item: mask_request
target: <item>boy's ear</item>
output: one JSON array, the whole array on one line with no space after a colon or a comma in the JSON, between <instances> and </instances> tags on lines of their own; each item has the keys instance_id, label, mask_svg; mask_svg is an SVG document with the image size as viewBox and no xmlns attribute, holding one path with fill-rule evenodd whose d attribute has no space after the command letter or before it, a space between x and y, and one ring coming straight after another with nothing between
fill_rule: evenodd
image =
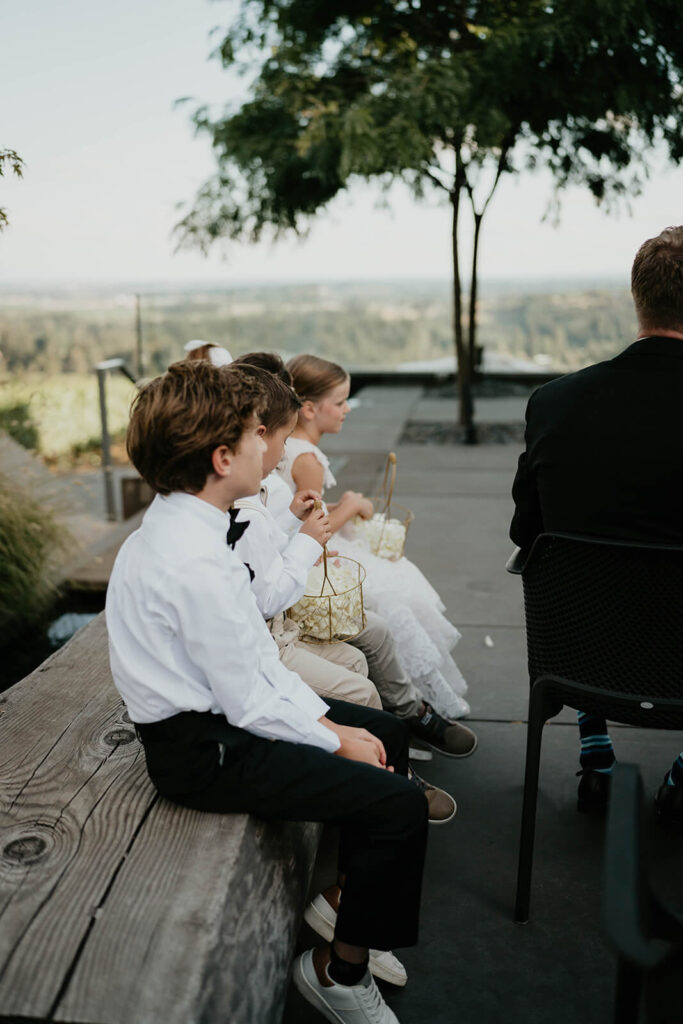
<instances>
[{"instance_id":1,"label":"boy's ear","mask_svg":"<svg viewBox=\"0 0 683 1024\"><path fill-rule=\"evenodd\" d=\"M232 457L232 452L227 446L223 445L214 449L211 456L211 460L213 472L218 476L222 478L229 476L231 471Z\"/></svg>"},{"instance_id":2,"label":"boy's ear","mask_svg":"<svg viewBox=\"0 0 683 1024\"><path fill-rule=\"evenodd\" d=\"M314 404L310 399L306 399L303 403L301 407L300 411L303 415L305 419L309 420L313 419L315 413Z\"/></svg>"}]
</instances>

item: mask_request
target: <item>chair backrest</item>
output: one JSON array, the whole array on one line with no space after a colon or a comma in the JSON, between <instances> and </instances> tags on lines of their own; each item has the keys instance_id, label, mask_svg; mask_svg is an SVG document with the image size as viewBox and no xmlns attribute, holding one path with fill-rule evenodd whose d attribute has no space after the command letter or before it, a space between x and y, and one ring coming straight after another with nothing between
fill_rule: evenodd
<instances>
[{"instance_id":1,"label":"chair backrest","mask_svg":"<svg viewBox=\"0 0 683 1024\"><path fill-rule=\"evenodd\" d=\"M608 717L638 725L679 729L683 723L683 547L638 544L557 534L539 535L522 569L526 618L529 672L532 683L541 676L558 676L582 687L621 698L622 712ZM603 711L599 700L585 700L577 705L588 711Z\"/></svg>"}]
</instances>

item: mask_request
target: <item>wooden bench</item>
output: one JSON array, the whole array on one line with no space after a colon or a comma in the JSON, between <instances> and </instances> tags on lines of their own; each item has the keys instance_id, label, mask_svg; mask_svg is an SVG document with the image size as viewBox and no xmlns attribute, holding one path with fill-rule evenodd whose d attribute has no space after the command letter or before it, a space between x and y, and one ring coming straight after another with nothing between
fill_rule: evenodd
<instances>
[{"instance_id":1,"label":"wooden bench","mask_svg":"<svg viewBox=\"0 0 683 1024\"><path fill-rule=\"evenodd\" d=\"M106 628L103 613L23 681L0 696L0 1021L34 1020L97 1024L268 1024L281 1019L294 944L319 838L319 825L266 823L246 815L209 815L180 808L158 797L146 775L144 755L109 673Z\"/></svg>"}]
</instances>

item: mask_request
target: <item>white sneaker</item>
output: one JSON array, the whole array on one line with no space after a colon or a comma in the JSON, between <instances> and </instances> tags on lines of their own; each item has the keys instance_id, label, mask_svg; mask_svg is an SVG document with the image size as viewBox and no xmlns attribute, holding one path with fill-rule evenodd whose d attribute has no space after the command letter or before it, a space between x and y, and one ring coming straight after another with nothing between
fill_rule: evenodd
<instances>
[{"instance_id":1,"label":"white sneaker","mask_svg":"<svg viewBox=\"0 0 683 1024\"><path fill-rule=\"evenodd\" d=\"M404 966L391 951L384 951L369 949L369 969L373 975L398 987L404 987L407 982L407 973ZM304 918L308 925L319 935L328 941L332 941L337 919L337 913L330 905L322 894L318 894L308 906L304 912Z\"/></svg>"},{"instance_id":2,"label":"white sneaker","mask_svg":"<svg viewBox=\"0 0 683 1024\"><path fill-rule=\"evenodd\" d=\"M318 979L312 959L312 950L308 950L294 960L293 981L297 989L306 1000L323 1014L326 1019L334 1024L399 1024L398 1019L384 1001L369 971L358 985L346 986L335 983L328 987L321 985Z\"/></svg>"}]
</instances>

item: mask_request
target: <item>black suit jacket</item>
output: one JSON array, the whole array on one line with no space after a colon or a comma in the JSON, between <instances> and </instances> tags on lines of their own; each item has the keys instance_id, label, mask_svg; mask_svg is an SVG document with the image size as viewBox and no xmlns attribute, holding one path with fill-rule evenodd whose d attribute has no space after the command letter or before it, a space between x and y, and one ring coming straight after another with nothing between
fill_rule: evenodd
<instances>
[{"instance_id":1,"label":"black suit jacket","mask_svg":"<svg viewBox=\"0 0 683 1024\"><path fill-rule=\"evenodd\" d=\"M509 534L515 544L526 550L539 533L560 531L600 537L683 544L683 340L663 337L651 337L637 341L616 357L543 385L532 395L527 407L526 450L521 456L512 490L516 507Z\"/></svg>"}]
</instances>

